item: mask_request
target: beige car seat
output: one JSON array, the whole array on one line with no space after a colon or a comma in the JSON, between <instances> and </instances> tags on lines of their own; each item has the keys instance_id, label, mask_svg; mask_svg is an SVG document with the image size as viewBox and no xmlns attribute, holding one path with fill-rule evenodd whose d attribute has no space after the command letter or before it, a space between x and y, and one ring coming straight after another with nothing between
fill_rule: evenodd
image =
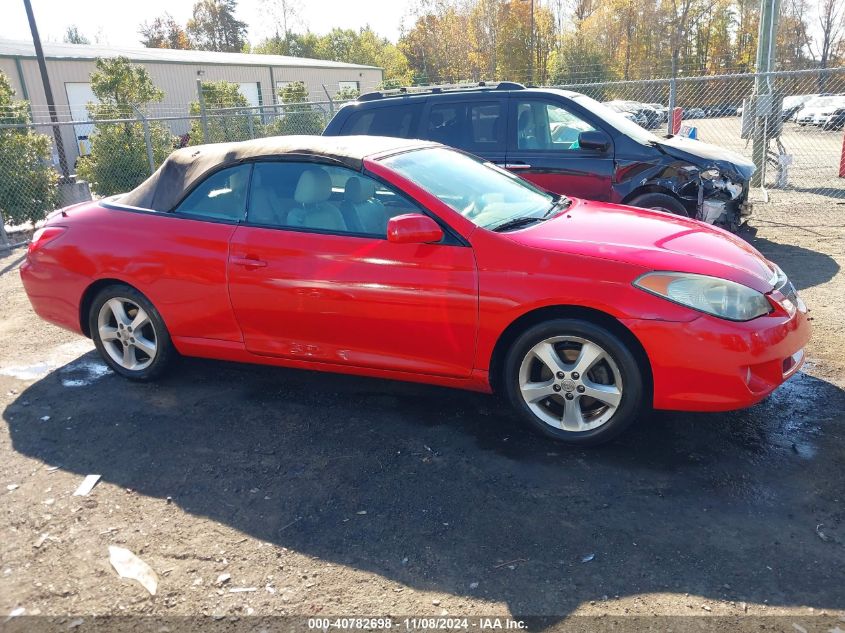
<instances>
[{"instance_id":1,"label":"beige car seat","mask_svg":"<svg viewBox=\"0 0 845 633\"><path fill-rule=\"evenodd\" d=\"M340 210L333 204L328 201L331 196L332 190L331 178L326 170L321 167L310 168L303 172L299 179L294 193L295 205L288 213L286 225L291 226L340 231L346 231L347 227Z\"/></svg>"},{"instance_id":2,"label":"beige car seat","mask_svg":"<svg viewBox=\"0 0 845 633\"><path fill-rule=\"evenodd\" d=\"M383 203L375 197L375 183L369 179L351 177L346 182L344 194L344 200L341 206L342 213L348 227L352 230L356 230L360 232L386 236L387 224L387 211Z\"/></svg>"}]
</instances>

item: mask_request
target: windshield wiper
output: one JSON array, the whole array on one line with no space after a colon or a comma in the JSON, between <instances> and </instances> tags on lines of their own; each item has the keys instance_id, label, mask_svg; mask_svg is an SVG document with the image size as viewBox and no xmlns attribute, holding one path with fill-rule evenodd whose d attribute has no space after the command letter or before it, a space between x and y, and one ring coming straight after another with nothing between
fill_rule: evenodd
<instances>
[{"instance_id":1,"label":"windshield wiper","mask_svg":"<svg viewBox=\"0 0 845 633\"><path fill-rule=\"evenodd\" d=\"M563 195L560 195L551 207L547 211L542 217L545 219L549 218L555 210L565 211L572 204L572 200L567 197Z\"/></svg>"},{"instance_id":2,"label":"windshield wiper","mask_svg":"<svg viewBox=\"0 0 845 633\"><path fill-rule=\"evenodd\" d=\"M495 232L499 232L519 228L539 222L545 221L544 217L523 216L506 221L489 229Z\"/></svg>"}]
</instances>

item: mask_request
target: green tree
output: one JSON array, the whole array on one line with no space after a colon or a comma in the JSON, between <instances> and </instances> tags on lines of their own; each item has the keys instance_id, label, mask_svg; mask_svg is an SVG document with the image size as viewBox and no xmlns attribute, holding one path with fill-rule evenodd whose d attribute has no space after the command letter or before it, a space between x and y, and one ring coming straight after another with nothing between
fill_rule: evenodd
<instances>
[{"instance_id":1,"label":"green tree","mask_svg":"<svg viewBox=\"0 0 845 633\"><path fill-rule=\"evenodd\" d=\"M334 96L334 100L339 101L348 101L357 99L360 95L360 91L358 89L349 87L344 88L339 90Z\"/></svg>"},{"instance_id":2,"label":"green tree","mask_svg":"<svg viewBox=\"0 0 845 633\"><path fill-rule=\"evenodd\" d=\"M64 38L65 43L88 45L91 43L90 39L81 33L76 25L71 25L67 27Z\"/></svg>"},{"instance_id":3,"label":"green tree","mask_svg":"<svg viewBox=\"0 0 845 633\"><path fill-rule=\"evenodd\" d=\"M279 96L284 109L281 117L266 126L265 135L316 134L320 134L326 125L326 115L322 110L314 108L308 101L309 96L305 84L301 82L292 82L279 90Z\"/></svg>"},{"instance_id":4,"label":"green tree","mask_svg":"<svg viewBox=\"0 0 845 633\"><path fill-rule=\"evenodd\" d=\"M249 102L238 90L238 84L226 81L202 82L203 95L206 107L208 138L205 137L202 122L197 119L192 120L190 131L190 145L206 143L228 142L244 140L252 137L254 132L260 124L260 119L250 108ZM198 115L201 111L199 101L189 104L190 115Z\"/></svg>"},{"instance_id":5,"label":"green tree","mask_svg":"<svg viewBox=\"0 0 845 633\"><path fill-rule=\"evenodd\" d=\"M6 220L14 223L33 222L40 220L58 204L58 175L50 163L52 142L51 136L35 133L31 127L17 128L0 128L0 233L5 234L2 228ZM0 123L7 124L29 125L31 121L28 102L14 100L15 93L7 76L0 71Z\"/></svg>"},{"instance_id":6,"label":"green tree","mask_svg":"<svg viewBox=\"0 0 845 633\"><path fill-rule=\"evenodd\" d=\"M194 44L196 49L223 52L241 52L246 45L247 24L236 19L237 0L200 0L193 6L193 17L187 22L187 32Z\"/></svg>"},{"instance_id":7,"label":"green tree","mask_svg":"<svg viewBox=\"0 0 845 633\"><path fill-rule=\"evenodd\" d=\"M164 93L154 85L145 67L132 65L126 57L97 59L95 72L91 76L91 87L99 103L89 103L87 107L92 120L128 118L137 120L115 123L98 123L89 138L91 145L91 153L79 159L77 172L80 177L88 181L93 191L102 196L113 195L134 188L150 175L150 169L143 123L136 119L146 111L148 104L163 100ZM159 122L150 121L148 127L154 162L158 166L167 156L173 148L173 137L167 127Z\"/></svg>"},{"instance_id":8,"label":"green tree","mask_svg":"<svg viewBox=\"0 0 845 633\"><path fill-rule=\"evenodd\" d=\"M139 33L142 37L141 42L146 48L191 49L191 44L186 31L169 13L165 13L161 16L156 18L152 22L140 24Z\"/></svg>"}]
</instances>

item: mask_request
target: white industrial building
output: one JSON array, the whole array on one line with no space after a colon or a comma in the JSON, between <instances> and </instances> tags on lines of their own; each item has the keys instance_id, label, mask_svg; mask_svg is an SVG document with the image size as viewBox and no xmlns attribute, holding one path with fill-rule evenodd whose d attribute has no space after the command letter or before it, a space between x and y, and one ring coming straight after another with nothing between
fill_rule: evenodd
<instances>
[{"instance_id":1,"label":"white industrial building","mask_svg":"<svg viewBox=\"0 0 845 633\"><path fill-rule=\"evenodd\" d=\"M172 116L187 113L189 103L197 100L197 78L207 82L223 80L239 84L240 91L253 106L262 106L276 104L278 90L291 81L304 81L311 101L326 101L341 89L351 87L363 92L374 90L382 80L382 68L323 60L272 55L146 48L127 48L108 46L47 43L43 46L52 92L60 118L64 121L78 121L87 119L86 104L95 99L90 87L90 75L94 71L96 58L123 56L147 69L155 85L164 91L164 99L153 111ZM29 100L38 123L48 121L45 96L32 41L0 40L0 70L8 76L19 98ZM87 131L62 125L63 142L70 160L80 152L80 138L87 135Z\"/></svg>"}]
</instances>

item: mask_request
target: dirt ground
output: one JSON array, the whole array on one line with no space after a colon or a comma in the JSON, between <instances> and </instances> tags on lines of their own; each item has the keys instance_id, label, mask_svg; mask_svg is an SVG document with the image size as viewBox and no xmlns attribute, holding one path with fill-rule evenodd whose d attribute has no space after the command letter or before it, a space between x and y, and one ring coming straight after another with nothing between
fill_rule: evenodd
<instances>
[{"instance_id":1,"label":"dirt ground","mask_svg":"<svg viewBox=\"0 0 845 633\"><path fill-rule=\"evenodd\" d=\"M726 414L654 413L610 446L589 450L570 450L528 433L494 398L438 388L299 371L186 359L159 384L133 385L108 372L87 341L42 322L32 313L18 278L22 249L0 260L0 623L7 614L52 615L67 629L94 615L208 615L226 623L250 615L545 615L554 623L570 615L604 616L602 628L651 628L654 622L631 616L695 616L697 624L724 615L722 630L735 630L753 616L782 616L767 621L767 630L824 631L845 629L845 279L845 207L832 198L812 206L790 204L783 193L776 203L759 209L745 237L788 272L811 309L815 327L805 370L754 409ZM161 581L153 598L135 581L120 579L109 564L109 545L127 547L155 569ZM103 476L88 497L71 496L88 473Z\"/></svg>"}]
</instances>

